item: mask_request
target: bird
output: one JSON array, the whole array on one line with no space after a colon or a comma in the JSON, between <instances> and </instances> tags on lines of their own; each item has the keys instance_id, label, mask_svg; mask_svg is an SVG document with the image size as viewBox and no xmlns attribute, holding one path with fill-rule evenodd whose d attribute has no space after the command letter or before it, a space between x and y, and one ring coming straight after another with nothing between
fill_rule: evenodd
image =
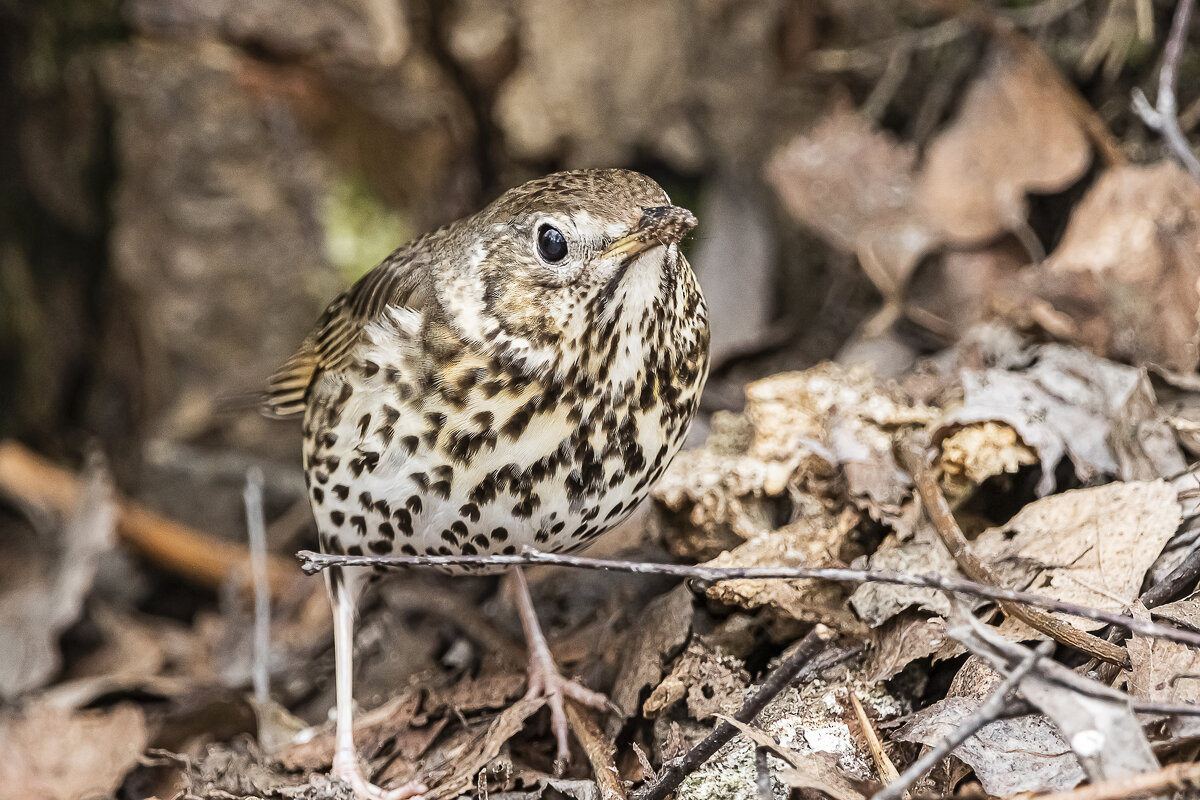
<instances>
[{"instance_id":1,"label":"bird","mask_svg":"<svg viewBox=\"0 0 1200 800\"><path fill-rule=\"evenodd\" d=\"M708 371L710 334L705 299L679 244L698 222L690 210L675 205L656 181L630 169L590 169L554 173L511 188L481 210L402 245L331 302L299 349L269 380L263 410L275 417L303 416L303 469L322 551L347 555L439 555L516 554L526 547L556 553L581 548L631 515L681 447L697 410ZM332 772L366 800L417 798L428 789L416 781L386 790L370 782L358 763L352 735L352 642L355 605L372 572L364 567L336 567L324 573L334 621L336 729ZM520 568L509 569L529 653L528 696L546 696L560 758L567 756L568 732L563 697L604 709L606 697L562 676L553 661Z\"/></svg>"}]
</instances>

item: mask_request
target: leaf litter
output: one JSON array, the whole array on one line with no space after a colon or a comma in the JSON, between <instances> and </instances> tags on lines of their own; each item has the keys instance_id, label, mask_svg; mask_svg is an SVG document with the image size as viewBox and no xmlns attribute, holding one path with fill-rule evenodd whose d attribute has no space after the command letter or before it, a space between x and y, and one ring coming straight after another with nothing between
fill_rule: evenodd
<instances>
[{"instance_id":1,"label":"leaf litter","mask_svg":"<svg viewBox=\"0 0 1200 800\"><path fill-rule=\"evenodd\" d=\"M1095 608L1136 613L1200 631L1196 582L1149 612L1138 603L1148 589L1195 558L1200 491L1194 472L1200 449L1200 186L1172 163L1109 164L1049 63L997 36L941 128L911 142L839 99L805 131L792 129L762 170L789 222L845 258L882 294L884 310L861 325L858 338L890 345L750 381L742 410L713 413L705 443L678 456L653 491L654 510L610 537L621 556L721 566L847 566L961 577L962 572L893 452L898 441L930 441L931 466L974 553L1004 585ZM522 699L525 674L512 655L514 627L486 581L430 579L365 608L358 645L357 751L381 785L421 779L433 798L628 797L729 718L815 622L831 627L857 654L837 666L806 673L679 786L679 800L760 798L760 766L772 795L861 800L884 781L849 698L858 698L888 757L901 769L968 721L1041 637L993 603L925 588L822 580L679 582L573 575L534 581L557 655L620 710L603 720L574 710L575 760L558 770L541 701ZM318 581L275 601L270 703L249 702L249 618L238 592L182 621L135 610L104 575L116 518L106 478L90 472L79 508L62 520L31 510L27 537L0 543L9 563L31 565L0 585L0 626L18 646L0 656L1 797L346 798L348 791L325 777L332 755L330 633ZM1135 712L1134 703L1200 704L1200 652L1187 645L1134 635L1123 641L1129 664L1107 671L1058 651L1023 677L1005 715L990 721L917 785L947 795L976 782L992 796L1054 790L1153 772L1163 759L1183 759L1199 729L1195 716ZM1038 215L1048 197L1064 209L1061 234L1048 234ZM507 105L529 94L537 71L524 64ZM1108 636L1095 622L1059 614L1070 626Z\"/></svg>"}]
</instances>

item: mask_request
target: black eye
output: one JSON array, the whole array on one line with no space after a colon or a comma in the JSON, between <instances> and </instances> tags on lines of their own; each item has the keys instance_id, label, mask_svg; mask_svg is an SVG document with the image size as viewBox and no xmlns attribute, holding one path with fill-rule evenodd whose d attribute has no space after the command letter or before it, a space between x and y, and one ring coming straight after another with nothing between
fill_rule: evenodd
<instances>
[{"instance_id":1,"label":"black eye","mask_svg":"<svg viewBox=\"0 0 1200 800\"><path fill-rule=\"evenodd\" d=\"M544 224L538 228L537 237L537 246L540 257L546 262L552 264L560 262L567 256L568 248L566 240L562 233L556 228L548 224Z\"/></svg>"}]
</instances>

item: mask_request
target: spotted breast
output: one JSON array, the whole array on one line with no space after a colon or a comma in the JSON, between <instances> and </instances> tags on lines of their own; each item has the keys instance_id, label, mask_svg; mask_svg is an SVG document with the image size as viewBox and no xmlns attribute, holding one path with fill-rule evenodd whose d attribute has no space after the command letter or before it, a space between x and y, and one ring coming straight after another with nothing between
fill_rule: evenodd
<instances>
[{"instance_id":1,"label":"spotted breast","mask_svg":"<svg viewBox=\"0 0 1200 800\"><path fill-rule=\"evenodd\" d=\"M658 184L636 173L614 169L553 174L510 191L479 213L436 231L398 250L331 305L312 336L272 382L269 405L279 415L304 410L304 466L323 550L349 554L460 554L515 553L524 545L557 552L580 547L627 517L678 451L697 407L708 364L708 329L704 299L677 242L695 224L691 213L672 205Z\"/></svg>"}]
</instances>

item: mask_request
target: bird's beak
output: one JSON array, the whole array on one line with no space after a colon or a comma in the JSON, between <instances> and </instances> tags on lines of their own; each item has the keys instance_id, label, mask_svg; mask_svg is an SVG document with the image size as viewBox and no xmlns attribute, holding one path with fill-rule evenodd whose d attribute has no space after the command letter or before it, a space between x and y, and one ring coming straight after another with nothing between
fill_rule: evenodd
<instances>
[{"instance_id":1,"label":"bird's beak","mask_svg":"<svg viewBox=\"0 0 1200 800\"><path fill-rule=\"evenodd\" d=\"M696 217L687 209L676 206L645 207L638 223L630 233L616 240L604 251L603 256L627 259L654 247L678 243L697 223Z\"/></svg>"}]
</instances>

